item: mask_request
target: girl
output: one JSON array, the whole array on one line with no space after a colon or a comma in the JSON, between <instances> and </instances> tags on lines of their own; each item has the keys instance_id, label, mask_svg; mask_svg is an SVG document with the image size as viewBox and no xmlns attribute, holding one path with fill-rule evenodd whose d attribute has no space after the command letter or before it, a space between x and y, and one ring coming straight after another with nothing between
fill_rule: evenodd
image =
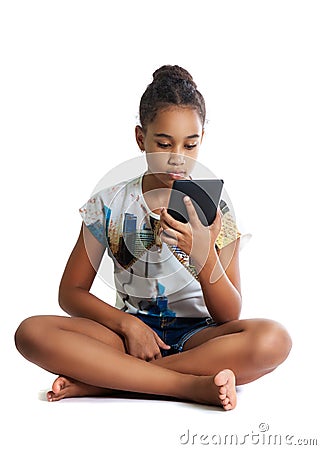
<instances>
[{"instance_id":1,"label":"girl","mask_svg":"<svg viewBox=\"0 0 321 450\"><path fill-rule=\"evenodd\" d=\"M145 152L148 169L143 175L104 190L93 196L80 210L83 220L79 237L67 263L59 288L59 305L72 317L38 316L28 318L20 324L15 336L17 348L25 358L58 376L47 395L48 401L56 401L66 397L108 395L123 391L162 395L195 402L218 405L228 411L236 406L236 385L250 382L272 371L287 358L291 345L290 337L281 325L269 320L239 320L241 305L239 258L240 233L226 203L222 202L214 222L208 227L202 225L189 198L184 199L189 218L188 224L173 219L166 211L173 180L189 179L195 165L203 136L206 110L204 100L190 74L179 66L163 66L156 71L140 102L140 126L136 126L136 140L141 151ZM117 298L116 307L111 306L89 292L106 248L114 263Z\"/></svg>"}]
</instances>

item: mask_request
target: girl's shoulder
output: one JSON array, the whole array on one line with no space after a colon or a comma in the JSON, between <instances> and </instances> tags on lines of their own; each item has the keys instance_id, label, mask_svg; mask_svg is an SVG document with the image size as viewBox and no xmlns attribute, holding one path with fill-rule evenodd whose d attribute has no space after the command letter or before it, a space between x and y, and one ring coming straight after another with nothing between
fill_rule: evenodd
<instances>
[{"instance_id":1,"label":"girl's shoulder","mask_svg":"<svg viewBox=\"0 0 321 450\"><path fill-rule=\"evenodd\" d=\"M140 189L142 175L128 180L123 180L117 183L112 185L100 186L99 190L93 193L87 203L91 201L95 202L100 200L104 205L108 205L116 200L115 198L119 199L123 196L127 195L131 193L134 193Z\"/></svg>"},{"instance_id":2,"label":"girl's shoulder","mask_svg":"<svg viewBox=\"0 0 321 450\"><path fill-rule=\"evenodd\" d=\"M247 228L242 221L239 216L236 219L236 214L233 206L229 197L225 192L225 195L220 202L220 209L222 214L221 229L219 234L215 243L218 249L222 249L238 239L240 239L241 247L239 248L243 248L246 243L252 238L252 234L247 231Z\"/></svg>"},{"instance_id":3,"label":"girl's shoulder","mask_svg":"<svg viewBox=\"0 0 321 450\"><path fill-rule=\"evenodd\" d=\"M129 198L135 198L140 188L141 176L129 180L125 180L111 186L104 187L91 195L87 202L80 207L79 211L84 223L96 238L105 246L107 245L106 234L108 224L111 214L111 210L113 210L114 216L122 211L124 201Z\"/></svg>"}]
</instances>

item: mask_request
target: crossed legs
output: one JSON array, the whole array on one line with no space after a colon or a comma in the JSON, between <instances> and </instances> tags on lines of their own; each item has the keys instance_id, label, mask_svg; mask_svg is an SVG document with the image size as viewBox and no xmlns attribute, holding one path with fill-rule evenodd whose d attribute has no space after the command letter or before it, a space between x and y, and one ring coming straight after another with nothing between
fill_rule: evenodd
<instances>
[{"instance_id":1,"label":"crossed legs","mask_svg":"<svg viewBox=\"0 0 321 450\"><path fill-rule=\"evenodd\" d=\"M287 332L279 323L264 319L248 319L232 321L217 327L209 327L197 333L189 339L185 345L183 353L169 356L160 360L153 361L154 364L177 371L197 375L207 375L218 372L225 368L229 368L235 373L237 385L249 383L272 371L285 360L291 348L291 340Z\"/></svg>"},{"instance_id":2,"label":"crossed legs","mask_svg":"<svg viewBox=\"0 0 321 450\"><path fill-rule=\"evenodd\" d=\"M15 335L17 347L24 357L48 371L62 375L54 382L52 391L47 394L50 401L70 396L110 395L117 390L163 395L201 403L220 405L225 409L233 409L236 403L235 384L235 373L237 385L252 381L273 370L286 358L292 344L287 333L278 323L264 320L249 320L233 321L216 328L208 328L197 333L187 342L183 353L148 362L142 361L127 354L122 338L102 325L88 319L53 316L36 316L25 320L19 327Z\"/></svg>"}]
</instances>

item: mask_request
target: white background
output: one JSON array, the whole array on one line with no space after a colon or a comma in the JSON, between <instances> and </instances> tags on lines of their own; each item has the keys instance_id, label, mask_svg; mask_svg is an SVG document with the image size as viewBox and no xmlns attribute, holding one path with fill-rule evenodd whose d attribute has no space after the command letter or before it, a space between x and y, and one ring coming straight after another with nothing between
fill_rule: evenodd
<instances>
[{"instance_id":1,"label":"white background","mask_svg":"<svg viewBox=\"0 0 321 450\"><path fill-rule=\"evenodd\" d=\"M138 444L143 448L180 448L178 438L189 426L196 432L250 432L266 421L274 433L296 433L297 437L314 437L318 434L319 366L320 190L319 170L321 102L320 24L321 10L320 1L200 1L176 0L119 2L87 1L2 1L0 8L1 220L1 289L2 293L1 348L1 405L5 415L1 437L7 444L1 448L87 448L94 445L98 448L126 448ZM87 199L101 176L122 162L139 155L134 136L139 100L154 71L163 64L179 64L191 72L206 100L209 120L200 160L224 180L237 213L254 237L243 249L241 257L244 305L242 317L268 317L282 322L292 334L294 345L288 361L273 374L242 390L238 409L225 415L206 407L160 402L131 402L76 400L50 404L37 400L38 392L49 387L54 377L24 360L14 348L13 334L21 320L35 314L61 314L57 301L57 289L63 269L77 237L81 223L78 209ZM113 293L97 282L96 291L110 301Z\"/></svg>"}]
</instances>

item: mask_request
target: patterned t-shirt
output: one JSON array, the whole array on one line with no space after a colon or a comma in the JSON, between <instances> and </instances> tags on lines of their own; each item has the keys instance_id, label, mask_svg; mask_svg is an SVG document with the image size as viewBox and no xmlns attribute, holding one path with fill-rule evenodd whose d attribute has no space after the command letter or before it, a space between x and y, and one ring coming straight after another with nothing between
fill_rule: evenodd
<instances>
[{"instance_id":1,"label":"patterned t-shirt","mask_svg":"<svg viewBox=\"0 0 321 450\"><path fill-rule=\"evenodd\" d=\"M142 175L131 180L124 182L103 190L92 196L85 205L80 208L80 213L85 224L91 232L106 248L114 264L114 280L117 293L116 307L131 313L139 312L161 316L196 317L208 317L209 313L204 302L202 291L195 268L190 257L177 246L164 244L159 237L160 219L158 215L150 211L145 201L142 190ZM235 221L226 201L222 198L220 208L223 214L221 230L215 244L217 248L221 249L240 237Z\"/></svg>"}]
</instances>

